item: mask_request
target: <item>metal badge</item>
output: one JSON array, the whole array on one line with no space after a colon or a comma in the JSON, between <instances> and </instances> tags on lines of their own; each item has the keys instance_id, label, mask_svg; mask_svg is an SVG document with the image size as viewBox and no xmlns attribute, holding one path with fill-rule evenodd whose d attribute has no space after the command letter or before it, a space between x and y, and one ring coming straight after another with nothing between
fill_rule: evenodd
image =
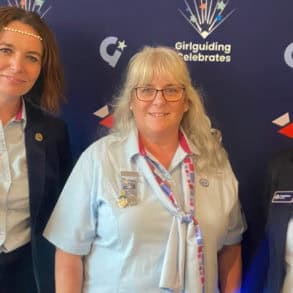
<instances>
[{"instance_id":1,"label":"metal badge","mask_svg":"<svg viewBox=\"0 0 293 293\"><path fill-rule=\"evenodd\" d=\"M43 141L43 137L42 133L37 132L36 134L35 132L35 140L40 142Z\"/></svg>"},{"instance_id":2,"label":"metal badge","mask_svg":"<svg viewBox=\"0 0 293 293\"><path fill-rule=\"evenodd\" d=\"M118 207L123 208L127 207L128 205L128 201L126 197L125 196L121 196L117 199L117 203Z\"/></svg>"},{"instance_id":3,"label":"metal badge","mask_svg":"<svg viewBox=\"0 0 293 293\"><path fill-rule=\"evenodd\" d=\"M204 187L208 187L209 186L209 182L208 179L204 178L200 178L199 181L200 185Z\"/></svg>"}]
</instances>

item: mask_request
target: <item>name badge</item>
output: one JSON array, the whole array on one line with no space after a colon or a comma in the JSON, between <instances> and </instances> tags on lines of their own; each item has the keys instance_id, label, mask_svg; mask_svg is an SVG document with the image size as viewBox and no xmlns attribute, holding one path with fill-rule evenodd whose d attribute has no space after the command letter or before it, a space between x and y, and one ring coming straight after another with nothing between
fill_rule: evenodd
<instances>
[{"instance_id":1,"label":"name badge","mask_svg":"<svg viewBox=\"0 0 293 293\"><path fill-rule=\"evenodd\" d=\"M120 194L118 199L117 200L117 204L120 208L124 208L128 206L132 206L137 205L138 202L137 197L137 191L138 173L134 171L121 171L120 176L121 176L120 181L121 186L120 189Z\"/></svg>"},{"instance_id":2,"label":"name badge","mask_svg":"<svg viewBox=\"0 0 293 293\"><path fill-rule=\"evenodd\" d=\"M274 194L272 201L272 203L284 203L288 204L289 203L293 203L293 191L276 191Z\"/></svg>"}]
</instances>

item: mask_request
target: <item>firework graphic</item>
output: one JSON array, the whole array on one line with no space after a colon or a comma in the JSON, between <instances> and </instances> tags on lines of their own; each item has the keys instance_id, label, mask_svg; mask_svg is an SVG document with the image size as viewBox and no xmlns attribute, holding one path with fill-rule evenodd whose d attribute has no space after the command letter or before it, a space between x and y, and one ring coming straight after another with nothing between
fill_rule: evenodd
<instances>
[{"instance_id":1,"label":"firework graphic","mask_svg":"<svg viewBox=\"0 0 293 293\"><path fill-rule=\"evenodd\" d=\"M228 13L227 9L229 5L229 0L225 1L221 0L184 0L185 6L185 11L179 10L183 16L188 22L198 33L204 39L205 39L226 20L235 10L230 10Z\"/></svg>"},{"instance_id":2,"label":"firework graphic","mask_svg":"<svg viewBox=\"0 0 293 293\"><path fill-rule=\"evenodd\" d=\"M39 14L41 16L39 17L44 17L48 12L51 8L51 6L47 7L44 6L44 4L46 0L13 0L8 0L7 2L9 6L14 6L22 8L28 11L33 11Z\"/></svg>"}]
</instances>

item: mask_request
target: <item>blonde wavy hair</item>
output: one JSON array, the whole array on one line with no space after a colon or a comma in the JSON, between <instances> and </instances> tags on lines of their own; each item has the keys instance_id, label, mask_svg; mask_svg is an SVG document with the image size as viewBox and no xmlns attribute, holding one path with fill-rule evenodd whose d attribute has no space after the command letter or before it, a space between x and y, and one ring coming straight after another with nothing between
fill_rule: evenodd
<instances>
[{"instance_id":1,"label":"blonde wavy hair","mask_svg":"<svg viewBox=\"0 0 293 293\"><path fill-rule=\"evenodd\" d=\"M205 111L201 97L193 86L189 71L186 64L181 56L173 49L166 47L152 47L146 46L132 57L128 65L126 79L123 87L119 95L114 101L113 105L114 109L114 126L111 132L126 136L131 129L135 128L135 123L130 106L133 89L138 86L147 84L151 82L154 76L167 75L172 76L177 82L185 87L185 96L189 105L189 110L185 112L181 122L181 126L187 136L189 141L197 148L200 154L196 162L197 170L204 172L215 170L223 167L227 162L227 154L221 143L221 135L219 131L212 128L210 120Z\"/></svg>"}]
</instances>

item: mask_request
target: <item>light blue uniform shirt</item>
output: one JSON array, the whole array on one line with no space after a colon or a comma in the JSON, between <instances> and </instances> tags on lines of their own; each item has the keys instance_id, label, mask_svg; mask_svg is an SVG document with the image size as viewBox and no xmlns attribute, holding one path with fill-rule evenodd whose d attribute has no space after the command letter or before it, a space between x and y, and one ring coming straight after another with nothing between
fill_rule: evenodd
<instances>
[{"instance_id":1,"label":"light blue uniform shirt","mask_svg":"<svg viewBox=\"0 0 293 293\"><path fill-rule=\"evenodd\" d=\"M126 139L115 135L106 136L93 144L82 154L66 184L45 230L44 236L60 249L73 254L84 255L84 275L83 292L94 293L125 293L150 292L154 293L165 292L160 287L160 282L165 254L170 235L170 228L174 220L174 216L158 197L158 193L165 198L166 196L156 184L153 175L143 157L139 154L137 136L136 131L132 131ZM205 245L206 263L207 292L217 292L217 251L227 244L233 244L241 241L241 234L244 229L240 212L237 194L237 182L229 166L223 173L210 178L208 187L202 186L196 182L196 207L202 230ZM172 184L180 201L184 201L186 187L182 189L182 162L187 153L179 146L168 171L174 182ZM136 183L130 187L137 198L137 204L123 208L119 207L117 200L122 192L121 177L126 171L131 171ZM184 291L190 293L197 292L193 291Z\"/></svg>"},{"instance_id":2,"label":"light blue uniform shirt","mask_svg":"<svg viewBox=\"0 0 293 293\"><path fill-rule=\"evenodd\" d=\"M24 131L26 123L26 115L24 102L22 102L22 107L19 113L3 126L0 120L0 252L10 252L30 241L30 228L29 221L30 217L29 204L29 196L28 179L25 144L25 136Z\"/></svg>"}]
</instances>

